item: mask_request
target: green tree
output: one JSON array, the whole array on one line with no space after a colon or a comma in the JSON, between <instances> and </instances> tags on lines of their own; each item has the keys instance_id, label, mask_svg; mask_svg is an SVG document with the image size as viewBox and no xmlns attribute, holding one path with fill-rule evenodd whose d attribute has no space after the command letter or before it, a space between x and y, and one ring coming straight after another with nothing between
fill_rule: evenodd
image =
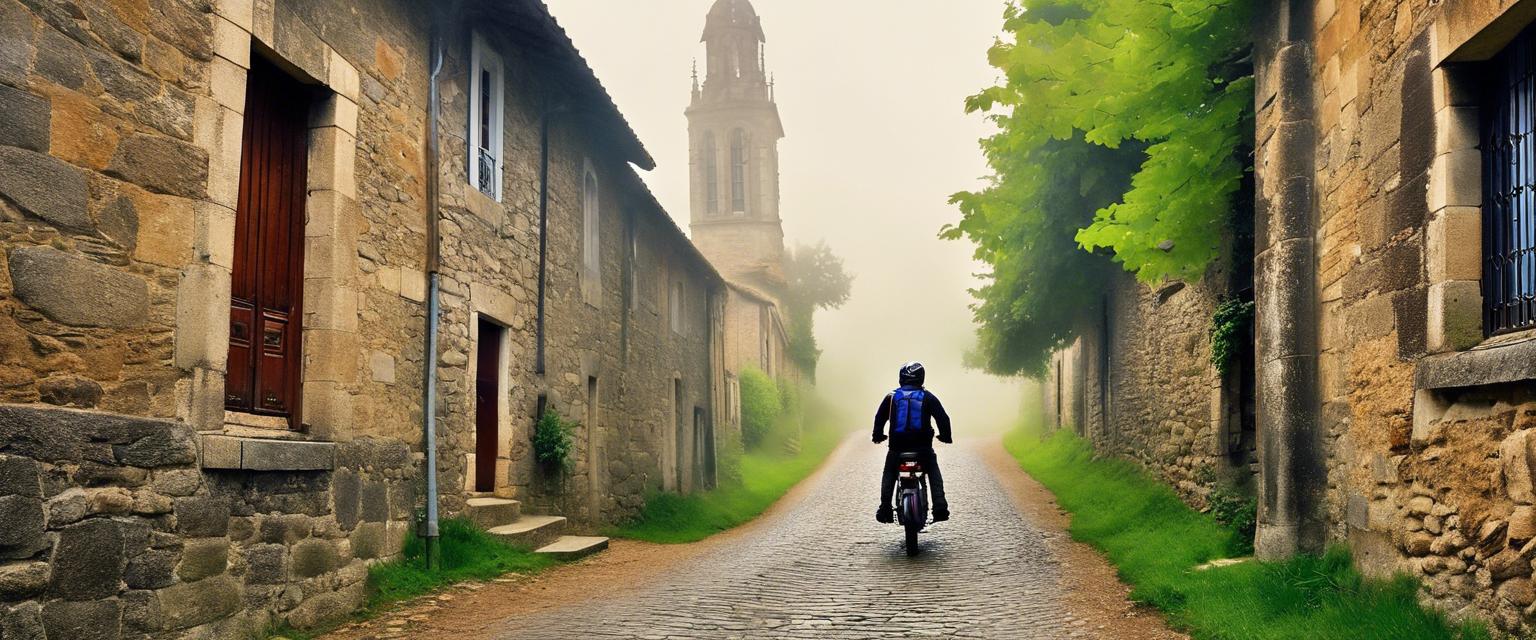
<instances>
[{"instance_id":1,"label":"green tree","mask_svg":"<svg viewBox=\"0 0 1536 640\"><path fill-rule=\"evenodd\" d=\"M848 300L851 292L852 277L846 273L841 259L822 241L812 245L798 245L786 255L784 268L787 284L784 299L786 308L789 339L788 354L813 381L820 352L814 334L814 315L817 310L838 308Z\"/></svg>"},{"instance_id":2,"label":"green tree","mask_svg":"<svg viewBox=\"0 0 1536 640\"><path fill-rule=\"evenodd\" d=\"M985 189L955 194L963 219L941 233L946 238L967 237L977 244L977 257L992 267L973 307L980 327L976 360L995 373L1041 374L1051 350L1071 340L1082 316L1095 310L1104 275L1098 264L1108 257L1146 283L1169 279L1198 279L1217 255L1248 164L1246 145L1251 136L1252 79L1248 57L1248 0L1023 0L1009 3L1004 10L1004 35L988 51L989 62L1003 73L1004 82L968 98L966 110L986 113L999 130L980 144L994 173Z\"/></svg>"},{"instance_id":3,"label":"green tree","mask_svg":"<svg viewBox=\"0 0 1536 640\"><path fill-rule=\"evenodd\" d=\"M1139 151L1133 144L1115 150L1075 140L1052 140L1026 153L995 157L994 166L1028 165L1037 171L1009 170L1009 180L997 180L982 194L962 193L953 198L965 215L960 222L944 231L944 238L967 237L976 244L975 258L991 266L982 286L970 292L978 301L971 306L978 323L978 342L967 356L967 364L1003 375L1023 374L1037 377L1045 372L1050 352L1070 342L1083 322L1092 319L1113 266L1106 255L1081 250L1073 239L1074 231L1093 219L1094 212L1127 186L1129 173L1139 159Z\"/></svg>"}]
</instances>

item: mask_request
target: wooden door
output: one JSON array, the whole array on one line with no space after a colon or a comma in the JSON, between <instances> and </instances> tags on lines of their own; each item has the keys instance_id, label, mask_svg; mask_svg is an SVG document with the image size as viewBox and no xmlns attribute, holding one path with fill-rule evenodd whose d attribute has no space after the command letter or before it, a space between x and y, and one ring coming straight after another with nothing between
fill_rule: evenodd
<instances>
[{"instance_id":1,"label":"wooden door","mask_svg":"<svg viewBox=\"0 0 1536 640\"><path fill-rule=\"evenodd\" d=\"M254 55L247 83L247 99L244 117L241 172L236 213L228 372L226 380L226 407L232 410L287 417L291 427L299 424L301 360L301 310L304 208L306 196L309 90L273 65Z\"/></svg>"},{"instance_id":2,"label":"wooden door","mask_svg":"<svg viewBox=\"0 0 1536 640\"><path fill-rule=\"evenodd\" d=\"M500 381L501 361L500 353L504 329L500 326L482 319L478 326L477 366L475 381L475 421L476 425L475 460L475 490L483 492L494 491L498 452L500 403L501 399Z\"/></svg>"}]
</instances>

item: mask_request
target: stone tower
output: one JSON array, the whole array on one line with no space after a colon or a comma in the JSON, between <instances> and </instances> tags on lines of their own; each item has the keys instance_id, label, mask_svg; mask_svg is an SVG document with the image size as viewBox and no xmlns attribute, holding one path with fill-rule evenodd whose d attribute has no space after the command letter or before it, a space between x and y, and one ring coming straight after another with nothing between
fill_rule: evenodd
<instances>
[{"instance_id":1,"label":"stone tower","mask_svg":"<svg viewBox=\"0 0 1536 640\"><path fill-rule=\"evenodd\" d=\"M784 134L772 91L772 84L764 69L763 34L759 18L748 0L717 0L709 11L702 39L706 46L705 76L701 84L695 69L691 103L685 112L689 122L691 178L691 237L704 255L731 281L775 293L783 287L783 234L779 210L778 141Z\"/></svg>"}]
</instances>

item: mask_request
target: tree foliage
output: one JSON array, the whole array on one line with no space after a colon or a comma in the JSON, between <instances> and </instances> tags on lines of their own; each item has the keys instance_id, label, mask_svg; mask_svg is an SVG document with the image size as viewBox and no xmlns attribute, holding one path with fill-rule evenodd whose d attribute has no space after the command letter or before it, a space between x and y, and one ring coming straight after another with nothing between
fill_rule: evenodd
<instances>
[{"instance_id":1,"label":"tree foliage","mask_svg":"<svg viewBox=\"0 0 1536 640\"><path fill-rule=\"evenodd\" d=\"M1248 0L1017 0L1004 9L1005 35L988 50L989 62L1003 73L1003 82L968 98L966 110L987 113L999 130L980 144L994 173L986 189L954 195L964 217L943 232L945 238L967 237L977 244L977 257L992 267L975 308L981 327L977 356L988 369L1000 373L1042 373L1049 351L1073 338L1077 319L1095 308L1102 256L1119 263L1143 282L1199 278L1218 252L1248 162L1243 152L1251 129L1252 82L1248 62Z\"/></svg>"},{"instance_id":2,"label":"tree foliage","mask_svg":"<svg viewBox=\"0 0 1536 640\"><path fill-rule=\"evenodd\" d=\"M961 193L954 198L964 215L961 221L943 232L947 238L969 237L976 245L975 257L993 268L981 287L971 291L978 301L972 308L978 324L978 344L968 355L967 364L1000 374L1043 375L1051 352L1071 341L1082 322L1092 317L1113 267L1106 255L1081 250L1073 239L1074 231L1091 221L1095 212L1128 186L1128 175L1141 155L1133 144L1116 150L1072 140L1047 142L1022 154L997 156L993 163L1015 177L997 182L984 193ZM1024 171L1023 165L1040 169Z\"/></svg>"},{"instance_id":3,"label":"tree foliage","mask_svg":"<svg viewBox=\"0 0 1536 640\"><path fill-rule=\"evenodd\" d=\"M823 241L812 245L798 245L786 255L784 268L787 284L784 298L788 323L787 331L789 335L788 354L812 380L820 353L814 334L814 313L819 309L830 309L839 307L847 301L851 292L852 277L844 270L842 259L835 255Z\"/></svg>"}]
</instances>

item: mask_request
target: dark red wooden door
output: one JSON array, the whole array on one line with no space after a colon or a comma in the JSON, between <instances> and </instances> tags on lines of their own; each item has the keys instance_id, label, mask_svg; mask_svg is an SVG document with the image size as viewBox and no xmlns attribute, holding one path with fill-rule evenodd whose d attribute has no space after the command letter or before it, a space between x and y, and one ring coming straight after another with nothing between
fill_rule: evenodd
<instances>
[{"instance_id":1,"label":"dark red wooden door","mask_svg":"<svg viewBox=\"0 0 1536 640\"><path fill-rule=\"evenodd\" d=\"M240 181L236 213L228 374L226 380L226 407L233 410L289 417L291 425L298 425L300 362L304 207L306 195L308 90L273 65L253 56L247 87Z\"/></svg>"},{"instance_id":2,"label":"dark red wooden door","mask_svg":"<svg viewBox=\"0 0 1536 640\"><path fill-rule=\"evenodd\" d=\"M479 321L475 385L475 418L476 424L475 463L475 491L492 492L495 488L496 464L498 455L500 386L501 359L500 354L504 328L483 319Z\"/></svg>"}]
</instances>

